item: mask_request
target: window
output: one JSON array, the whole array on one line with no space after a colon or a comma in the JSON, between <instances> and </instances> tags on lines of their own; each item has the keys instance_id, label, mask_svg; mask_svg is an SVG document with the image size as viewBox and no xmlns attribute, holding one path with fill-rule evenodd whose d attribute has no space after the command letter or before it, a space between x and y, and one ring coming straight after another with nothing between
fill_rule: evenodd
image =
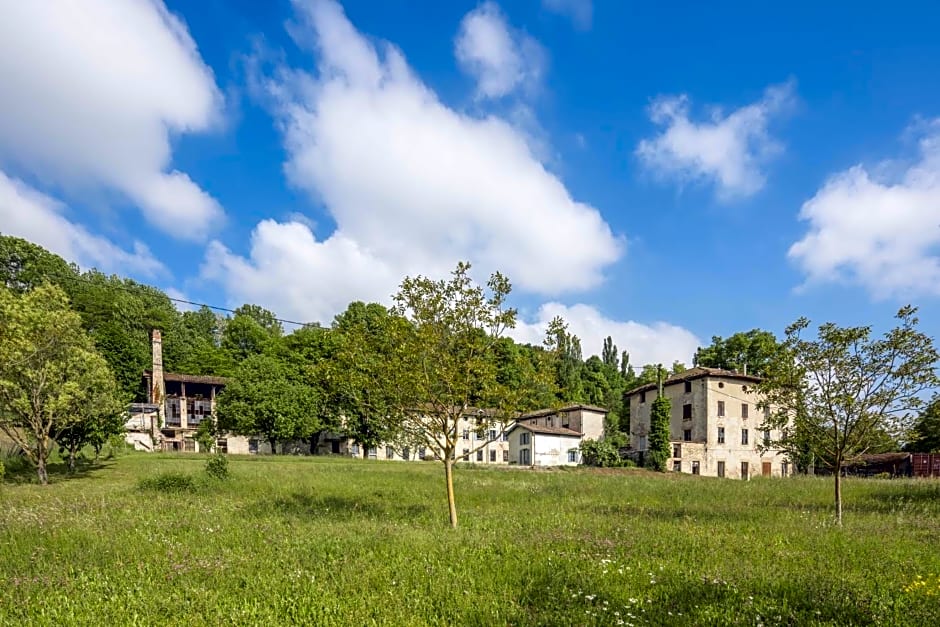
<instances>
[{"instance_id":1,"label":"window","mask_svg":"<svg viewBox=\"0 0 940 627\"><path fill-rule=\"evenodd\" d=\"M497 432L494 428L489 431L489 440L494 441L497 439Z\"/></svg>"},{"instance_id":2,"label":"window","mask_svg":"<svg viewBox=\"0 0 940 627\"><path fill-rule=\"evenodd\" d=\"M741 462L741 478L744 479L749 479L749 467L748 462Z\"/></svg>"},{"instance_id":3,"label":"window","mask_svg":"<svg viewBox=\"0 0 940 627\"><path fill-rule=\"evenodd\" d=\"M426 459L426 451L425 447L421 446L423 447L419 447L418 452L418 458L422 460Z\"/></svg>"},{"instance_id":4,"label":"window","mask_svg":"<svg viewBox=\"0 0 940 627\"><path fill-rule=\"evenodd\" d=\"M770 446L771 442L771 434L770 430L765 430L763 433L763 442L765 446Z\"/></svg>"},{"instance_id":5,"label":"window","mask_svg":"<svg viewBox=\"0 0 940 627\"><path fill-rule=\"evenodd\" d=\"M741 444L744 445L748 445L749 441L749 436L748 429L742 429L741 434Z\"/></svg>"},{"instance_id":6,"label":"window","mask_svg":"<svg viewBox=\"0 0 940 627\"><path fill-rule=\"evenodd\" d=\"M700 473L700 462L698 461L693 461L691 462L692 474L695 475L699 475Z\"/></svg>"},{"instance_id":7,"label":"window","mask_svg":"<svg viewBox=\"0 0 940 627\"><path fill-rule=\"evenodd\" d=\"M717 464L717 476L721 478L725 477L725 462L723 461L718 461Z\"/></svg>"},{"instance_id":8,"label":"window","mask_svg":"<svg viewBox=\"0 0 940 627\"><path fill-rule=\"evenodd\" d=\"M673 462L673 471L676 472L681 472L681 461L678 461L678 460Z\"/></svg>"},{"instance_id":9,"label":"window","mask_svg":"<svg viewBox=\"0 0 940 627\"><path fill-rule=\"evenodd\" d=\"M683 440L687 442L691 442L692 440L692 430L690 429L685 429L683 433Z\"/></svg>"},{"instance_id":10,"label":"window","mask_svg":"<svg viewBox=\"0 0 940 627\"><path fill-rule=\"evenodd\" d=\"M394 449L390 446L386 446L386 459L393 459L394 457Z\"/></svg>"},{"instance_id":11,"label":"window","mask_svg":"<svg viewBox=\"0 0 940 627\"><path fill-rule=\"evenodd\" d=\"M505 431L504 431L502 435L502 439L505 443L506 442L509 440L509 433Z\"/></svg>"},{"instance_id":12,"label":"window","mask_svg":"<svg viewBox=\"0 0 940 627\"><path fill-rule=\"evenodd\" d=\"M789 473L789 466L787 462L782 462L781 467L781 476L783 477L787 477Z\"/></svg>"},{"instance_id":13,"label":"window","mask_svg":"<svg viewBox=\"0 0 940 627\"><path fill-rule=\"evenodd\" d=\"M673 452L672 456L675 458L679 458L682 456L681 453L681 445L679 444L673 444Z\"/></svg>"},{"instance_id":14,"label":"window","mask_svg":"<svg viewBox=\"0 0 940 627\"><path fill-rule=\"evenodd\" d=\"M527 432L522 432L520 435L520 444L522 445L526 445L530 443L530 434Z\"/></svg>"},{"instance_id":15,"label":"window","mask_svg":"<svg viewBox=\"0 0 940 627\"><path fill-rule=\"evenodd\" d=\"M402 458L406 460L410 460L410 448L405 446L402 450Z\"/></svg>"},{"instance_id":16,"label":"window","mask_svg":"<svg viewBox=\"0 0 940 627\"><path fill-rule=\"evenodd\" d=\"M217 450L219 453L226 454L227 452L227 439L223 438L224 439L218 439L216 443Z\"/></svg>"},{"instance_id":17,"label":"window","mask_svg":"<svg viewBox=\"0 0 940 627\"><path fill-rule=\"evenodd\" d=\"M492 464L493 463L497 461L497 451L492 449L489 453L489 460Z\"/></svg>"},{"instance_id":18,"label":"window","mask_svg":"<svg viewBox=\"0 0 940 627\"><path fill-rule=\"evenodd\" d=\"M470 448L463 448L463 453L462 458L464 461L468 461L469 459Z\"/></svg>"},{"instance_id":19,"label":"window","mask_svg":"<svg viewBox=\"0 0 940 627\"><path fill-rule=\"evenodd\" d=\"M691 381L686 381L684 385L684 389L685 393L691 393L692 391L692 385Z\"/></svg>"},{"instance_id":20,"label":"window","mask_svg":"<svg viewBox=\"0 0 940 627\"><path fill-rule=\"evenodd\" d=\"M640 392L640 399L639 401L641 404L646 402L646 393L644 392Z\"/></svg>"},{"instance_id":21,"label":"window","mask_svg":"<svg viewBox=\"0 0 940 627\"><path fill-rule=\"evenodd\" d=\"M469 440L470 438L470 433L468 429L464 429L463 432L463 440Z\"/></svg>"},{"instance_id":22,"label":"window","mask_svg":"<svg viewBox=\"0 0 940 627\"><path fill-rule=\"evenodd\" d=\"M742 403L741 408L741 415L743 419L747 419L749 416L749 407L747 403Z\"/></svg>"},{"instance_id":23,"label":"window","mask_svg":"<svg viewBox=\"0 0 940 627\"><path fill-rule=\"evenodd\" d=\"M376 459L377 457L377 449L373 447L374 448L371 448L367 449L367 454L370 459Z\"/></svg>"},{"instance_id":24,"label":"window","mask_svg":"<svg viewBox=\"0 0 940 627\"><path fill-rule=\"evenodd\" d=\"M683 404L683 420L692 420L692 404Z\"/></svg>"},{"instance_id":25,"label":"window","mask_svg":"<svg viewBox=\"0 0 940 627\"><path fill-rule=\"evenodd\" d=\"M568 462L571 463L577 463L577 449L569 449L568 454Z\"/></svg>"},{"instance_id":26,"label":"window","mask_svg":"<svg viewBox=\"0 0 940 627\"><path fill-rule=\"evenodd\" d=\"M259 440L253 438L248 440L248 447L249 453L253 453L257 454L259 451Z\"/></svg>"},{"instance_id":27,"label":"window","mask_svg":"<svg viewBox=\"0 0 940 627\"><path fill-rule=\"evenodd\" d=\"M351 454L354 456L359 456L360 452L360 448L358 443L354 443L351 448Z\"/></svg>"},{"instance_id":28,"label":"window","mask_svg":"<svg viewBox=\"0 0 940 627\"><path fill-rule=\"evenodd\" d=\"M503 450L503 462L509 462L509 451L507 450Z\"/></svg>"},{"instance_id":29,"label":"window","mask_svg":"<svg viewBox=\"0 0 940 627\"><path fill-rule=\"evenodd\" d=\"M723 401L718 401L717 406L717 414L720 418L725 416L725 402Z\"/></svg>"},{"instance_id":30,"label":"window","mask_svg":"<svg viewBox=\"0 0 940 627\"><path fill-rule=\"evenodd\" d=\"M725 428L723 427L718 427L717 436L717 440L718 444L724 444L725 442Z\"/></svg>"},{"instance_id":31,"label":"window","mask_svg":"<svg viewBox=\"0 0 940 627\"><path fill-rule=\"evenodd\" d=\"M476 452L476 461L478 462L482 462L483 460L483 450L479 450L477 451Z\"/></svg>"},{"instance_id":32,"label":"window","mask_svg":"<svg viewBox=\"0 0 940 627\"><path fill-rule=\"evenodd\" d=\"M567 412L565 412L561 415L562 427L565 428L570 428L570 421L569 416Z\"/></svg>"}]
</instances>

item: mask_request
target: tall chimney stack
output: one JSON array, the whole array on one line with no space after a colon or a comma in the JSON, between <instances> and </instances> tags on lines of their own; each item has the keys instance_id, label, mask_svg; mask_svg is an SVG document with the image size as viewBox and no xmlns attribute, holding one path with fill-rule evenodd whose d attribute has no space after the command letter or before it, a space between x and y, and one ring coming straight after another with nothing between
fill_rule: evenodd
<instances>
[{"instance_id":1,"label":"tall chimney stack","mask_svg":"<svg viewBox=\"0 0 940 627\"><path fill-rule=\"evenodd\" d=\"M164 376L162 352L162 335L160 329L153 329L151 333L152 343L152 377L150 395L150 401L158 406L158 417L159 423L158 427L162 429L165 425L165 400L166 392Z\"/></svg>"}]
</instances>

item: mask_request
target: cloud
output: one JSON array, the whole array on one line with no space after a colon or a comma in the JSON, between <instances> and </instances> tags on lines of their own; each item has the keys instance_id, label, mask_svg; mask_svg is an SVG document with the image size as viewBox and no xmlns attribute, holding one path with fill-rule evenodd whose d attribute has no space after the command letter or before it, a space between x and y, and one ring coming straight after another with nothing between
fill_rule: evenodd
<instances>
[{"instance_id":1,"label":"cloud","mask_svg":"<svg viewBox=\"0 0 940 627\"><path fill-rule=\"evenodd\" d=\"M585 30L589 29L591 25L593 16L593 8L591 0L542 0L542 6L547 10L570 18L574 24L578 29Z\"/></svg>"},{"instance_id":2,"label":"cloud","mask_svg":"<svg viewBox=\"0 0 940 627\"><path fill-rule=\"evenodd\" d=\"M801 209L799 218L809 223L809 232L789 249L788 256L806 275L807 284L833 282L861 285L876 298L916 295L940 295L940 117L920 127L918 160L899 168L896 163L884 162L871 171L862 165L856 165L832 176Z\"/></svg>"},{"instance_id":3,"label":"cloud","mask_svg":"<svg viewBox=\"0 0 940 627\"><path fill-rule=\"evenodd\" d=\"M510 333L517 341L541 345L548 324L555 316L561 316L568 324L568 331L580 337L584 358L595 354L600 355L604 339L610 335L620 351L627 351L630 356L630 361L637 369L643 365L661 363L668 366L677 360L690 366L694 351L703 344L696 336L684 328L663 322L657 322L649 325L631 321L618 321L606 317L593 306L582 304L568 306L554 301L541 306L534 320L530 322L520 321Z\"/></svg>"},{"instance_id":4,"label":"cloud","mask_svg":"<svg viewBox=\"0 0 940 627\"><path fill-rule=\"evenodd\" d=\"M732 111L726 114L716 107L707 120L696 122L690 118L689 98L685 95L662 97L655 99L649 109L650 119L664 129L655 138L642 140L636 150L636 154L646 167L663 178L684 182L707 181L714 184L719 198L726 200L753 195L764 187L766 179L764 167L768 161L782 152L783 146L769 134L768 127L772 118L793 107L795 100L795 83L790 82L768 87L759 101Z\"/></svg>"},{"instance_id":5,"label":"cloud","mask_svg":"<svg viewBox=\"0 0 940 627\"><path fill-rule=\"evenodd\" d=\"M82 226L72 222L62 215L66 208L62 203L33 189L21 181L9 177L0 170L0 232L29 240L85 268L95 267L105 272L112 272L124 274L129 272L151 277L166 273L166 269L150 252L145 245L138 241L133 242L131 251L125 250L105 238L91 234Z\"/></svg>"},{"instance_id":6,"label":"cloud","mask_svg":"<svg viewBox=\"0 0 940 627\"><path fill-rule=\"evenodd\" d=\"M292 29L296 40L316 53L317 76L279 65L270 76L255 77L282 131L288 158L284 168L291 183L324 205L335 221L336 231L319 240L305 223L264 221L254 231L250 256L241 258L216 242L207 258L203 273L227 284L239 300L259 302L286 315L326 322L353 299L388 298L404 275L444 276L462 259L469 259L481 278L498 269L508 275L520 291L550 295L595 287L603 280L603 269L621 256L622 244L594 207L573 200L562 182L538 161L522 132L499 117L473 117L448 108L412 73L400 51L388 44L375 47L350 25L341 8L332 2L297 2L298 22Z\"/></svg>"},{"instance_id":7,"label":"cloud","mask_svg":"<svg viewBox=\"0 0 940 627\"><path fill-rule=\"evenodd\" d=\"M545 53L535 39L510 27L498 5L492 2L485 2L464 16L455 39L455 55L462 70L477 80L477 98L499 99L519 90L531 92L538 84L542 74Z\"/></svg>"},{"instance_id":8,"label":"cloud","mask_svg":"<svg viewBox=\"0 0 940 627\"><path fill-rule=\"evenodd\" d=\"M223 282L230 303L257 302L271 308L281 316L302 322L318 322L327 324L353 300L359 300L390 303L390 298L402 276L381 259L376 258L342 233L335 233L325 241L319 242L307 225L299 222L280 223L274 220L265 220L258 225L252 234L250 255L248 259L234 254L218 241L210 244L202 272L204 278Z\"/></svg>"},{"instance_id":9,"label":"cloud","mask_svg":"<svg viewBox=\"0 0 940 627\"><path fill-rule=\"evenodd\" d=\"M0 85L4 85L0 106L0 161L25 169L42 182L73 190L96 187L119 191L139 207L148 222L179 238L196 239L204 237L223 213L218 203L185 173L171 168L171 136L206 130L219 122L221 98L210 69L204 64L184 24L167 10L160 0L86 0L82 2L5 2L0 27Z\"/></svg>"}]
</instances>

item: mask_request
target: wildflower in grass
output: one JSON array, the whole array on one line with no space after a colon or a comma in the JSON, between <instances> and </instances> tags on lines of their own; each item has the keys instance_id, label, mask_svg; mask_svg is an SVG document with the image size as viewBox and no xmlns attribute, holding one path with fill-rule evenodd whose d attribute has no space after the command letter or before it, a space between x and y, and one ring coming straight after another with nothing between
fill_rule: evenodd
<instances>
[{"instance_id":1,"label":"wildflower in grass","mask_svg":"<svg viewBox=\"0 0 940 627\"><path fill-rule=\"evenodd\" d=\"M905 593L927 596L940 596L940 575L933 574L926 577L919 575L903 589Z\"/></svg>"}]
</instances>

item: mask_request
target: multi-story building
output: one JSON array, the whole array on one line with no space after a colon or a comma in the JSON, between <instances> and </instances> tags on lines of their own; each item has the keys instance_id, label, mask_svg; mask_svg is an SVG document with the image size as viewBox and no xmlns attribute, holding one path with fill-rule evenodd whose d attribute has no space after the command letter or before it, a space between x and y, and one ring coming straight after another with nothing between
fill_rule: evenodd
<instances>
[{"instance_id":1,"label":"multi-story building","mask_svg":"<svg viewBox=\"0 0 940 627\"><path fill-rule=\"evenodd\" d=\"M581 442L586 439L602 439L604 434L604 423L608 410L588 405L571 405L558 409L545 409L521 415L507 432L508 446L507 453L510 463L528 466L544 466L577 465L582 462L580 447Z\"/></svg>"},{"instance_id":2,"label":"multi-story building","mask_svg":"<svg viewBox=\"0 0 940 627\"><path fill-rule=\"evenodd\" d=\"M779 432L762 430L767 410L758 410L760 399L755 387L761 378L743 373L711 368L695 367L667 378L663 383L663 394L671 400L670 433L671 457L667 465L671 470L716 477L747 478L754 476L787 476L791 470L789 462L781 450L766 448L770 443L781 438ZM658 384L652 383L632 389L627 395L630 411L631 448L642 454L648 452L651 406L658 393Z\"/></svg>"}]
</instances>

